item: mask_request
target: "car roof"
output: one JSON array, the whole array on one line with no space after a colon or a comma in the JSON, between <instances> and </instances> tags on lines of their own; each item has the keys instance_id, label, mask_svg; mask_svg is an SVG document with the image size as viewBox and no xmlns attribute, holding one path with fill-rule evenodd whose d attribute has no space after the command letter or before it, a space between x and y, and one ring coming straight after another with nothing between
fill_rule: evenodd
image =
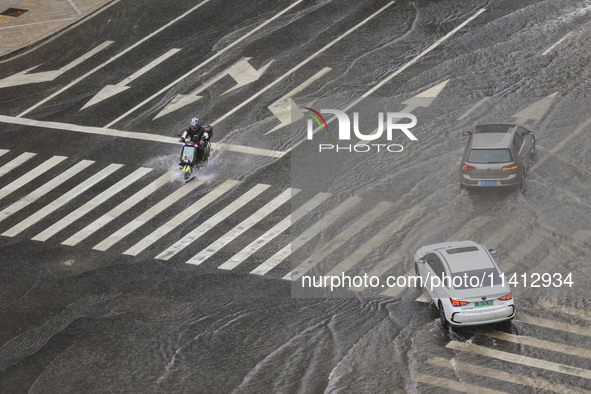
<instances>
[{"instance_id":1,"label":"car roof","mask_svg":"<svg viewBox=\"0 0 591 394\"><path fill-rule=\"evenodd\" d=\"M476 126L472 135L471 146L472 149L504 149L510 147L512 139L518 125L514 124L487 124L485 125L480 125Z\"/></svg>"}]
</instances>

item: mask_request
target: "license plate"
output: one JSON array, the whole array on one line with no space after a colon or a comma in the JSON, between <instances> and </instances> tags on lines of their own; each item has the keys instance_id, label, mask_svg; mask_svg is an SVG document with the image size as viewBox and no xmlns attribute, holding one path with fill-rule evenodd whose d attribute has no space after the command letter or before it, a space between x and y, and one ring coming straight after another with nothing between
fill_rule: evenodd
<instances>
[{"instance_id":1,"label":"license plate","mask_svg":"<svg viewBox=\"0 0 591 394\"><path fill-rule=\"evenodd\" d=\"M497 181L495 180L485 180L481 181L481 186L497 186Z\"/></svg>"},{"instance_id":2,"label":"license plate","mask_svg":"<svg viewBox=\"0 0 591 394\"><path fill-rule=\"evenodd\" d=\"M485 301L475 302L475 307L490 306L494 305L494 300L487 300L489 301Z\"/></svg>"}]
</instances>

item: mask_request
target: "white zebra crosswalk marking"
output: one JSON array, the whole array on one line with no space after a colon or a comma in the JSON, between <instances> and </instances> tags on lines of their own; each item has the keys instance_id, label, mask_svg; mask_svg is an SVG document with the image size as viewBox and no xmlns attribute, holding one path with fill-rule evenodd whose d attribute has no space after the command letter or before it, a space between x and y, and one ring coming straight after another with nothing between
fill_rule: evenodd
<instances>
[{"instance_id":1,"label":"white zebra crosswalk marking","mask_svg":"<svg viewBox=\"0 0 591 394\"><path fill-rule=\"evenodd\" d=\"M4 186L0 191L0 200L4 198L49 170L68 158L64 156L54 156L47 160L32 170L31 170L8 185Z\"/></svg>"},{"instance_id":2,"label":"white zebra crosswalk marking","mask_svg":"<svg viewBox=\"0 0 591 394\"><path fill-rule=\"evenodd\" d=\"M482 242L486 247L491 248L495 248L507 238L512 235L513 231L519 227L519 220L510 220L492 234L485 240Z\"/></svg>"},{"instance_id":3,"label":"white zebra crosswalk marking","mask_svg":"<svg viewBox=\"0 0 591 394\"><path fill-rule=\"evenodd\" d=\"M38 200L40 198L82 171L86 168L94 163L94 161L86 160L82 160L56 177L52 179L26 196L9 206L0 212L0 222L17 212Z\"/></svg>"},{"instance_id":4,"label":"white zebra crosswalk marking","mask_svg":"<svg viewBox=\"0 0 591 394\"><path fill-rule=\"evenodd\" d=\"M339 218L347 211L359 203L361 199L357 197L350 197L312 226L305 231L291 243L287 245L260 265L251 271L251 274L264 275L269 271L274 268L289 256L293 252L313 238Z\"/></svg>"},{"instance_id":5,"label":"white zebra crosswalk marking","mask_svg":"<svg viewBox=\"0 0 591 394\"><path fill-rule=\"evenodd\" d=\"M111 164L92 176L57 199L28 217L24 220L3 233L2 234L3 236L14 237L31 226L63 206L84 192L122 167L124 165L118 164Z\"/></svg>"},{"instance_id":6,"label":"white zebra crosswalk marking","mask_svg":"<svg viewBox=\"0 0 591 394\"><path fill-rule=\"evenodd\" d=\"M61 243L64 245L74 246L81 242L104 226L112 221L128 210L142 201L172 179L171 173L166 173L142 189L90 224L63 242Z\"/></svg>"},{"instance_id":7,"label":"white zebra crosswalk marking","mask_svg":"<svg viewBox=\"0 0 591 394\"><path fill-rule=\"evenodd\" d=\"M0 168L0 177L4 176L5 175L14 169L23 164L30 159L36 156L36 154L34 153L25 152L20 155L14 159L7 163L1 167Z\"/></svg>"},{"instance_id":8,"label":"white zebra crosswalk marking","mask_svg":"<svg viewBox=\"0 0 591 394\"><path fill-rule=\"evenodd\" d=\"M289 200L292 196L297 194L301 190L293 188L289 188L276 197L228 232L187 261L187 264L199 265L247 230L252 227Z\"/></svg>"},{"instance_id":9,"label":"white zebra crosswalk marking","mask_svg":"<svg viewBox=\"0 0 591 394\"><path fill-rule=\"evenodd\" d=\"M252 188L212 217L203 223L174 244L158 255L157 255L155 259L168 260L179 252L198 239L210 230L246 204L254 199L264 191L270 187L270 185L264 184L257 184Z\"/></svg>"},{"instance_id":10,"label":"white zebra crosswalk marking","mask_svg":"<svg viewBox=\"0 0 591 394\"><path fill-rule=\"evenodd\" d=\"M520 312L516 321L528 324L542 327L566 332L570 334L574 334L586 336L591 337L591 327L586 327L562 322L558 321L535 317Z\"/></svg>"},{"instance_id":11,"label":"white zebra crosswalk marking","mask_svg":"<svg viewBox=\"0 0 591 394\"><path fill-rule=\"evenodd\" d=\"M0 156L2 156L10 151L5 149L0 149Z\"/></svg>"},{"instance_id":12,"label":"white zebra crosswalk marking","mask_svg":"<svg viewBox=\"0 0 591 394\"><path fill-rule=\"evenodd\" d=\"M126 188L152 171L152 168L139 168L89 201L63 218L32 238L32 240L41 241L45 241L59 232L74 222L83 217Z\"/></svg>"},{"instance_id":13,"label":"white zebra crosswalk marking","mask_svg":"<svg viewBox=\"0 0 591 394\"><path fill-rule=\"evenodd\" d=\"M331 195L328 193L320 193L297 209L294 213L289 215L282 220L226 262L217 268L221 269L228 270L233 269L270 241L286 230L292 225L327 199Z\"/></svg>"},{"instance_id":14,"label":"white zebra crosswalk marking","mask_svg":"<svg viewBox=\"0 0 591 394\"><path fill-rule=\"evenodd\" d=\"M390 202L381 202L371 210L365 214L346 229L330 241L290 272L283 277L283 279L295 281L311 269L324 258L335 251L387 210L394 204Z\"/></svg>"},{"instance_id":15,"label":"white zebra crosswalk marking","mask_svg":"<svg viewBox=\"0 0 591 394\"><path fill-rule=\"evenodd\" d=\"M484 356L495 358L504 361L527 366L579 377L587 379L591 379L591 370L590 370L536 358L521 355L489 348L471 343L463 343L452 339L445 347L458 351L464 351Z\"/></svg>"},{"instance_id":16,"label":"white zebra crosswalk marking","mask_svg":"<svg viewBox=\"0 0 591 394\"><path fill-rule=\"evenodd\" d=\"M138 217L127 224L93 247L93 249L98 250L105 251L143 225L155 217L176 202L180 200L202 183L203 182L197 182L195 183L187 183L162 200L158 203L147 210Z\"/></svg>"},{"instance_id":17,"label":"white zebra crosswalk marking","mask_svg":"<svg viewBox=\"0 0 591 394\"><path fill-rule=\"evenodd\" d=\"M206 207L211 203L237 185L240 181L228 180L203 197L189 207L185 209L149 235L124 252L124 254L135 256L164 236L188 220L194 215Z\"/></svg>"},{"instance_id":18,"label":"white zebra crosswalk marking","mask_svg":"<svg viewBox=\"0 0 591 394\"><path fill-rule=\"evenodd\" d=\"M387 226L357 249L345 259L334 267L327 275L338 275L346 272L370 253L374 251L378 246L382 244L391 236L400 230L403 226L407 224L422 212L423 212L424 208L419 206L413 206L400 215Z\"/></svg>"},{"instance_id":19,"label":"white zebra crosswalk marking","mask_svg":"<svg viewBox=\"0 0 591 394\"><path fill-rule=\"evenodd\" d=\"M464 240L489 221L492 218L484 215L480 215L473 218L463 225L448 241L459 241Z\"/></svg>"},{"instance_id":20,"label":"white zebra crosswalk marking","mask_svg":"<svg viewBox=\"0 0 591 394\"><path fill-rule=\"evenodd\" d=\"M413 375L413 379L417 382L434 386L442 388L449 390L457 391L467 393L492 394L507 393L507 392L495 390L476 385L469 384L464 382L459 382L455 380L427 375L422 373L416 373Z\"/></svg>"}]
</instances>

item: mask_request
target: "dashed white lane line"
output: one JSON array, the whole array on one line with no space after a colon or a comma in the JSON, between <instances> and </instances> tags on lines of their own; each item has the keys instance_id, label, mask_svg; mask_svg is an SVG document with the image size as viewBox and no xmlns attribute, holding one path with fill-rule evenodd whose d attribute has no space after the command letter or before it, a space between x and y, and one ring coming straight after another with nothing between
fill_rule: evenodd
<instances>
[{"instance_id":1,"label":"dashed white lane line","mask_svg":"<svg viewBox=\"0 0 591 394\"><path fill-rule=\"evenodd\" d=\"M115 124L137 110L138 109L154 99L197 71L201 68L219 57L239 43L252 35L270 23L283 15L299 4L304 0L298 0L274 16L244 35L241 35L239 39L226 46L214 55L177 79L131 109L108 124L104 127L109 127Z\"/></svg>"},{"instance_id":2,"label":"dashed white lane line","mask_svg":"<svg viewBox=\"0 0 591 394\"><path fill-rule=\"evenodd\" d=\"M184 223L234 187L235 186L240 183L240 181L232 180L228 180L223 183L188 207L130 248L124 252L124 254L135 256L167 234Z\"/></svg>"},{"instance_id":3,"label":"dashed white lane line","mask_svg":"<svg viewBox=\"0 0 591 394\"><path fill-rule=\"evenodd\" d=\"M293 188L289 188L276 197L228 232L201 251L186 262L188 264L199 265L220 250L247 230L251 228L268 215L273 212L288 201L294 195L296 194L301 190Z\"/></svg>"},{"instance_id":4,"label":"dashed white lane line","mask_svg":"<svg viewBox=\"0 0 591 394\"><path fill-rule=\"evenodd\" d=\"M30 159L36 156L36 154L34 153L25 152L1 167L0 168L0 177L1 177L13 170Z\"/></svg>"},{"instance_id":5,"label":"dashed white lane line","mask_svg":"<svg viewBox=\"0 0 591 394\"><path fill-rule=\"evenodd\" d=\"M573 34L573 31L571 31L569 32L554 44L542 53L543 56L548 55L552 50L569 37Z\"/></svg>"},{"instance_id":6,"label":"dashed white lane line","mask_svg":"<svg viewBox=\"0 0 591 394\"><path fill-rule=\"evenodd\" d=\"M58 209L62 207L81 194L122 167L124 165L118 164L111 164L95 174L42 208L24 220L3 233L2 235L5 236L14 237L41 220Z\"/></svg>"},{"instance_id":7,"label":"dashed white lane line","mask_svg":"<svg viewBox=\"0 0 591 394\"><path fill-rule=\"evenodd\" d=\"M258 196L264 191L270 187L270 185L264 184L257 184L248 191L233 201L220 211L200 225L195 229L187 234L182 238L157 256L156 259L168 260L172 257L195 241L238 210Z\"/></svg>"},{"instance_id":8,"label":"dashed white lane line","mask_svg":"<svg viewBox=\"0 0 591 394\"><path fill-rule=\"evenodd\" d=\"M48 121L45 120L41 121L32 119L12 117L3 115L0 115L0 122L14 124L36 127L83 133L100 135L123 138L136 139L144 141L151 141L179 145L178 138L164 136L153 134L138 132L134 132L105 128L77 125L65 123ZM212 149L230 151L248 154L279 158L283 157L288 152L256 148L252 147L222 143L212 143Z\"/></svg>"},{"instance_id":9,"label":"dashed white lane line","mask_svg":"<svg viewBox=\"0 0 591 394\"><path fill-rule=\"evenodd\" d=\"M127 199L105 214L63 242L61 243L64 245L75 246L94 233L142 201L171 180L171 176L170 173L166 173Z\"/></svg>"},{"instance_id":10,"label":"dashed white lane line","mask_svg":"<svg viewBox=\"0 0 591 394\"><path fill-rule=\"evenodd\" d=\"M0 189L0 200L7 196L41 175L49 170L66 159L68 157L62 156L54 156L32 170L17 179L16 180Z\"/></svg>"},{"instance_id":11,"label":"dashed white lane line","mask_svg":"<svg viewBox=\"0 0 591 394\"><path fill-rule=\"evenodd\" d=\"M128 187L152 171L152 168L145 168L141 167L104 191L63 218L32 238L32 240L41 241L45 241L77 220L91 212L116 194Z\"/></svg>"},{"instance_id":12,"label":"dashed white lane line","mask_svg":"<svg viewBox=\"0 0 591 394\"><path fill-rule=\"evenodd\" d=\"M8 217L33 203L57 187L82 171L94 163L94 161L88 160L82 160L70 168L38 188L26 196L6 208L0 212L0 221L4 220Z\"/></svg>"}]
</instances>

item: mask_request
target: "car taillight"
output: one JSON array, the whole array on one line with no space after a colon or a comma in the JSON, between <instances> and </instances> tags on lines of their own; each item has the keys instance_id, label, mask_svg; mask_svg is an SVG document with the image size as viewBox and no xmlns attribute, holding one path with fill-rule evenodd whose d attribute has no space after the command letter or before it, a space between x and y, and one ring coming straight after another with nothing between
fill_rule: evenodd
<instances>
[{"instance_id":1,"label":"car taillight","mask_svg":"<svg viewBox=\"0 0 591 394\"><path fill-rule=\"evenodd\" d=\"M450 301L453 307L454 306L463 306L468 304L468 302L467 301L463 301L455 300L451 298L450 297Z\"/></svg>"},{"instance_id":2,"label":"car taillight","mask_svg":"<svg viewBox=\"0 0 591 394\"><path fill-rule=\"evenodd\" d=\"M518 164L514 163L507 165L502 167L502 170L505 171L515 170L519 168Z\"/></svg>"},{"instance_id":3,"label":"car taillight","mask_svg":"<svg viewBox=\"0 0 591 394\"><path fill-rule=\"evenodd\" d=\"M499 300L511 300L512 298L512 293L510 293L506 295L499 298Z\"/></svg>"},{"instance_id":4,"label":"car taillight","mask_svg":"<svg viewBox=\"0 0 591 394\"><path fill-rule=\"evenodd\" d=\"M467 164L463 164L462 169L462 170L466 171L470 171L475 170L477 169L473 166Z\"/></svg>"}]
</instances>

